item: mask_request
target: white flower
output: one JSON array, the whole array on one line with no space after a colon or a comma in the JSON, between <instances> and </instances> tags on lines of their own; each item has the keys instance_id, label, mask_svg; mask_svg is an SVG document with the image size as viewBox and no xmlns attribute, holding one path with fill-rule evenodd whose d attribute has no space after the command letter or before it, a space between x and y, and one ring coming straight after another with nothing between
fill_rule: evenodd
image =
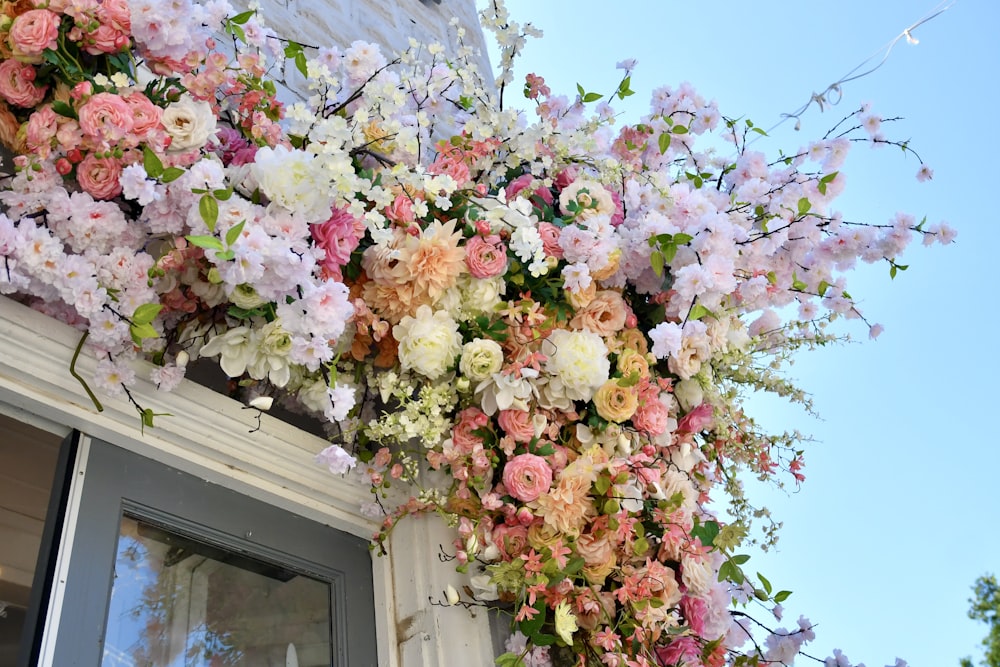
<instances>
[{"instance_id":1,"label":"white flower","mask_svg":"<svg viewBox=\"0 0 1000 667\"><path fill-rule=\"evenodd\" d=\"M566 396L574 400L590 400L595 392L608 378L610 370L610 363L607 358L608 350L599 334L588 331L570 331L556 328L549 336L547 340L550 345L545 348L548 358L544 369L561 380Z\"/></svg>"},{"instance_id":2,"label":"white flower","mask_svg":"<svg viewBox=\"0 0 1000 667\"><path fill-rule=\"evenodd\" d=\"M350 471L356 464L356 459L338 445L331 445L318 454L315 458L317 463L328 466L331 473L336 474L344 474Z\"/></svg>"},{"instance_id":3,"label":"white flower","mask_svg":"<svg viewBox=\"0 0 1000 667\"><path fill-rule=\"evenodd\" d=\"M555 629L556 633L567 645L572 646L573 642L572 634L578 629L576 618L570 609L568 602L562 601L556 606L555 613Z\"/></svg>"},{"instance_id":4,"label":"white flower","mask_svg":"<svg viewBox=\"0 0 1000 667\"><path fill-rule=\"evenodd\" d=\"M324 221L329 218L332 207L332 199L328 192L328 177L323 173L321 163L311 154L279 145L273 149L265 146L258 150L251 170L261 189L272 203L294 213L300 214L308 222L312 223Z\"/></svg>"},{"instance_id":5,"label":"white flower","mask_svg":"<svg viewBox=\"0 0 1000 667\"><path fill-rule=\"evenodd\" d=\"M416 317L405 316L393 329L393 336L399 343L399 358L402 369L414 370L432 380L436 379L445 373L461 350L462 341L457 324L444 310L435 312L425 304L417 310Z\"/></svg>"},{"instance_id":6,"label":"white flower","mask_svg":"<svg viewBox=\"0 0 1000 667\"><path fill-rule=\"evenodd\" d=\"M208 102L195 100L191 95L185 93L178 101L170 104L162 113L161 122L171 139L168 151L177 152L201 148L216 132L216 116Z\"/></svg>"},{"instance_id":7,"label":"white flower","mask_svg":"<svg viewBox=\"0 0 1000 667\"><path fill-rule=\"evenodd\" d=\"M221 354L220 365L223 371L230 377L240 377L246 370L247 365L251 360L256 347L252 340L250 327L243 326L231 329L220 335L214 337L200 349L199 356L204 357L211 357Z\"/></svg>"},{"instance_id":8,"label":"white flower","mask_svg":"<svg viewBox=\"0 0 1000 667\"><path fill-rule=\"evenodd\" d=\"M680 405L684 410L688 411L700 405L704 402L704 394L699 382L695 379L683 379L674 386L674 395Z\"/></svg>"},{"instance_id":9,"label":"white flower","mask_svg":"<svg viewBox=\"0 0 1000 667\"><path fill-rule=\"evenodd\" d=\"M461 359L459 363L459 370L472 381L481 382L500 370L503 363L503 351L501 347L496 341L478 338L467 343L463 346Z\"/></svg>"}]
</instances>

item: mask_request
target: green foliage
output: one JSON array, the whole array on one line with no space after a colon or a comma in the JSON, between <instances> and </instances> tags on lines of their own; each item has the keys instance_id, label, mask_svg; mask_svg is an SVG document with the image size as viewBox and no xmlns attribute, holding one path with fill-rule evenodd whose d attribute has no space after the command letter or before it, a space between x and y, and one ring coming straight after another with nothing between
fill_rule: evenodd
<instances>
[{"instance_id":1,"label":"green foliage","mask_svg":"<svg viewBox=\"0 0 1000 667\"><path fill-rule=\"evenodd\" d=\"M1000 587L994 574L987 574L978 578L973 587L974 596L969 600L970 606L968 613L969 618L985 623L989 626L988 634L983 640L984 654L981 663L982 667L1000 667ZM961 660L962 667L973 667L972 659L967 657Z\"/></svg>"}]
</instances>

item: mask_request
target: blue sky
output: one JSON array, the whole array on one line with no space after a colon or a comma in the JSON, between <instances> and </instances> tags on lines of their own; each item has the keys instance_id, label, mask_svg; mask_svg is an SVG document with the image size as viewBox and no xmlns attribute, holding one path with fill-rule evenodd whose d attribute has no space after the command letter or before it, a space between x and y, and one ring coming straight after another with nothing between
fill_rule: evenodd
<instances>
[{"instance_id":1,"label":"blue sky","mask_svg":"<svg viewBox=\"0 0 1000 667\"><path fill-rule=\"evenodd\" d=\"M813 396L822 421L777 402L754 403L755 415L776 429L800 428L818 440L807 449L806 482L797 494L767 493L766 503L785 525L777 553L757 555L750 561L778 587L795 591L785 604L787 622L803 613L819 626L810 652L823 658L839 647L854 661L877 667L904 657L912 667L948 667L967 654L977 658L986 628L966 618L971 585L980 573L1000 571L1000 503L996 491L1000 470L1000 447L989 416L998 412L993 385L1000 373L995 345L997 323L990 229L998 226L994 179L1000 134L997 70L1000 65L1000 4L987 0L958 0L947 11L913 31L917 46L900 40L880 70L844 86L841 104L821 113L814 105L803 117L800 133L787 122L754 148L791 151L817 137L865 100L884 117L905 117L885 129L888 136L907 140L935 172L932 182L916 182L917 160L897 150L857 147L843 170L849 182L840 207L851 218L885 223L897 210L949 223L959 231L958 243L946 248L913 246L903 259L911 267L891 281L883 264L857 271L848 283L870 320L886 326L878 341L868 341L864 326L846 326L857 342L803 355L789 372ZM618 79L617 60L638 59L631 86L638 93L619 109L634 122L645 109L653 87L689 81L728 116L745 116L767 129L852 69L916 21L940 7L932 0L840 0L834 4L778 1L693 3L618 0L614 2L507 0L514 20L534 22L546 35L529 43L518 74L540 73L555 92L572 94L578 81L587 90L612 90Z\"/></svg>"}]
</instances>

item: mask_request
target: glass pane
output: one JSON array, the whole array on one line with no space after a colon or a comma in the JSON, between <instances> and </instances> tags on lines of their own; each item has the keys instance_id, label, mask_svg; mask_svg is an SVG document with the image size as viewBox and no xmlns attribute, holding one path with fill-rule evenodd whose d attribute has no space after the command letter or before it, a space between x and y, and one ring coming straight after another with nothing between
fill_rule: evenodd
<instances>
[{"instance_id":1,"label":"glass pane","mask_svg":"<svg viewBox=\"0 0 1000 667\"><path fill-rule=\"evenodd\" d=\"M0 667L14 667L19 651L25 650L20 645L44 526L47 519L48 504L57 461L61 438L0 414Z\"/></svg>"},{"instance_id":2,"label":"glass pane","mask_svg":"<svg viewBox=\"0 0 1000 667\"><path fill-rule=\"evenodd\" d=\"M127 515L122 520L105 641L103 667L222 667L232 665L250 665L256 667L326 667L332 664L331 584L236 553L191 539Z\"/></svg>"}]
</instances>

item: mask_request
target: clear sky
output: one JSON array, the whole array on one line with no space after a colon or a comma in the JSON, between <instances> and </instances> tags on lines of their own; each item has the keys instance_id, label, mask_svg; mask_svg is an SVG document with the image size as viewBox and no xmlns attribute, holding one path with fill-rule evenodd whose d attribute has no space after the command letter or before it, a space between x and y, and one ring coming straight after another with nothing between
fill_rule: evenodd
<instances>
[{"instance_id":1,"label":"clear sky","mask_svg":"<svg viewBox=\"0 0 1000 667\"><path fill-rule=\"evenodd\" d=\"M886 327L878 341L869 341L864 326L847 327L858 342L802 355L790 372L813 395L822 422L780 404L755 404L755 415L777 428L801 428L819 441L807 448L806 482L797 494L769 494L766 503L785 524L778 552L751 559L777 588L795 591L785 604L787 622L803 613L819 626L810 653L824 658L839 646L852 661L878 667L904 657L912 667L952 667L964 655L980 658L979 644L987 629L965 617L974 578L1000 568L1000 446L989 416L999 412L994 385L1000 378L996 349L995 247L987 232L998 227L996 168L999 144L1000 1L958 0L949 10L913 31L917 46L901 40L879 71L844 85L841 104L822 113L814 106L803 117L800 133L787 123L756 147L774 153L780 146L791 152L822 133L866 100L884 117L904 116L886 129L886 136L907 140L935 172L932 182L916 182L917 160L897 150L857 146L845 167L848 189L839 201L847 217L885 223L897 210L949 223L960 231L956 245L912 248L902 260L911 267L891 281L885 264L856 272L848 285L869 319ZM693 2L638 0L507 0L514 20L531 22L545 31L543 39L530 41L518 74L541 73L555 93L573 94L577 81L588 91L610 91L618 81L617 60L638 59L631 86L637 93L621 109L632 122L646 109L652 88L689 81L707 98L716 99L724 116L745 116L768 128L937 7L934 0L841 0L821 3L780 0Z\"/></svg>"}]
</instances>

